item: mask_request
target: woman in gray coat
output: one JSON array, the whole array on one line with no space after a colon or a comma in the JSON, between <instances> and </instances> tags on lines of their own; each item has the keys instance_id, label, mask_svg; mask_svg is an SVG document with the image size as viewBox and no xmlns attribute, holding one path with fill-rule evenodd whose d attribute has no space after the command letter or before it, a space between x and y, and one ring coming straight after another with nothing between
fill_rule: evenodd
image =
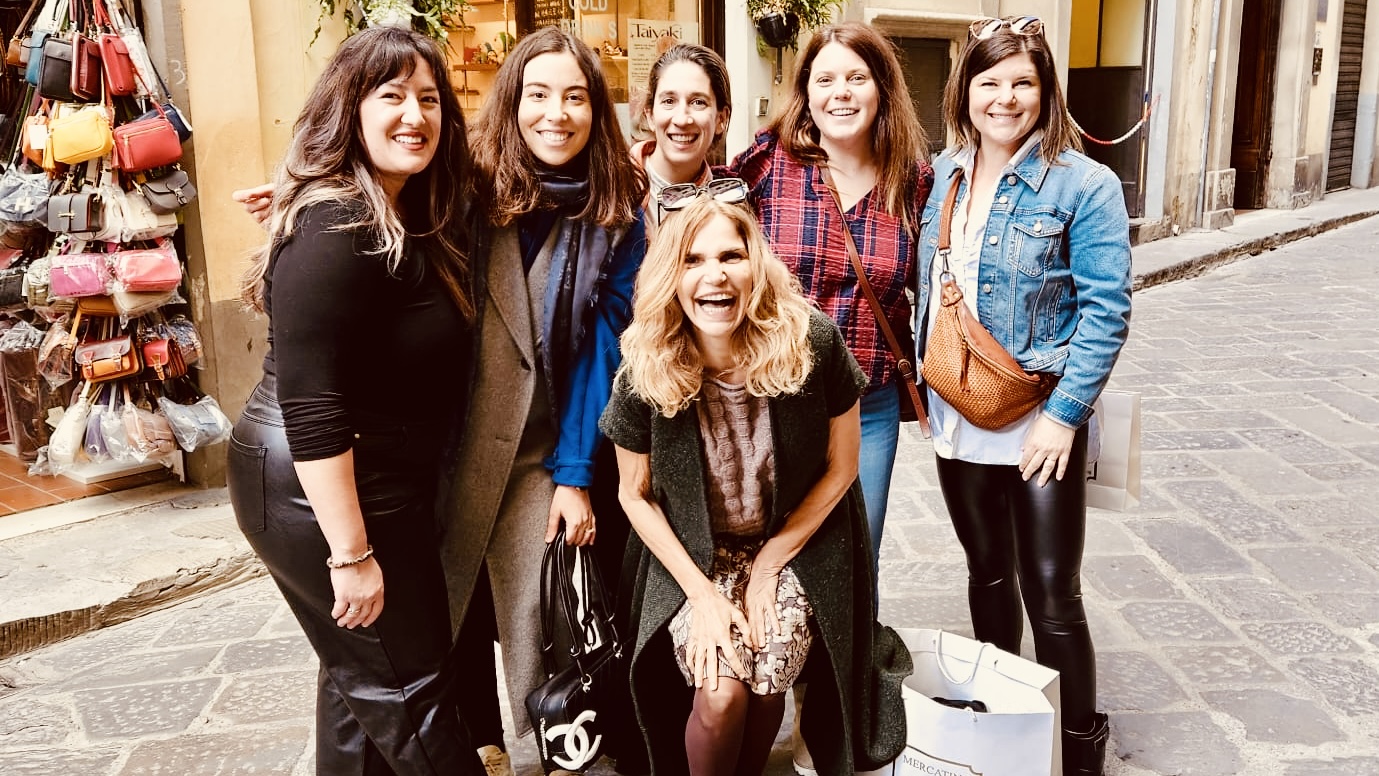
<instances>
[{"instance_id":1,"label":"woman in gray coat","mask_svg":"<svg viewBox=\"0 0 1379 776\"><path fill-rule=\"evenodd\" d=\"M859 433L858 398L867 381L830 318L809 306L786 266L772 256L750 212L706 197L665 221L637 279L633 320L622 340L625 361L600 427L617 448L621 501L641 542L633 609L637 632L632 661L632 693L656 774L761 774L783 714L785 692L810 664L812 708L804 730L821 773L845 774L892 759L904 742L898 675L876 670L874 655L907 673L909 657L892 632L876 629L869 544L857 476ZM897 727L877 731L874 719Z\"/></svg>"}]
</instances>

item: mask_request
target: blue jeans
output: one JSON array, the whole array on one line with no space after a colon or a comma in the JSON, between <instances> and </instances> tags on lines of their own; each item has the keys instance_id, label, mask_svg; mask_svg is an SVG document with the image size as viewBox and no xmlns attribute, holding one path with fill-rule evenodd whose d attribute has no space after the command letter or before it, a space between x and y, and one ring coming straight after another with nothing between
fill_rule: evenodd
<instances>
[{"instance_id":1,"label":"blue jeans","mask_svg":"<svg viewBox=\"0 0 1379 776\"><path fill-rule=\"evenodd\" d=\"M899 424L899 396L894 383L889 383L864 395L860 400L861 424L861 445L859 463L859 474L867 515L873 553L874 568L879 568L879 554L893 466L897 451Z\"/></svg>"}]
</instances>

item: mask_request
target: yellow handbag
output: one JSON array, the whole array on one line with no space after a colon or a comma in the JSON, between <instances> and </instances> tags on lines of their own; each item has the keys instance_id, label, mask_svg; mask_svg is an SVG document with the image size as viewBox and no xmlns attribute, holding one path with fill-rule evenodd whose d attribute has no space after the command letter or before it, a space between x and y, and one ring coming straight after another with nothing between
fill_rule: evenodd
<instances>
[{"instance_id":1,"label":"yellow handbag","mask_svg":"<svg viewBox=\"0 0 1379 776\"><path fill-rule=\"evenodd\" d=\"M104 105L89 105L49 121L47 145L48 154L56 163L75 164L110 154L113 147L113 137L109 115Z\"/></svg>"}]
</instances>

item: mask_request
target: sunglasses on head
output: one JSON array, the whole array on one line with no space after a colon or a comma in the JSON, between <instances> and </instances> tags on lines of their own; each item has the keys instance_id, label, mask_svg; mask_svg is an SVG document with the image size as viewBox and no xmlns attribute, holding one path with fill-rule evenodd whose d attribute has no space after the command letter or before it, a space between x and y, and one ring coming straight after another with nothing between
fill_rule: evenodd
<instances>
[{"instance_id":1,"label":"sunglasses on head","mask_svg":"<svg viewBox=\"0 0 1379 776\"><path fill-rule=\"evenodd\" d=\"M969 25L969 37L978 40L985 40L991 37L1004 28L1009 28L1012 34L1023 36L1033 36L1042 34L1043 28L1042 20L1031 15L1021 17L1008 17L1003 19L991 18L978 19Z\"/></svg>"},{"instance_id":2,"label":"sunglasses on head","mask_svg":"<svg viewBox=\"0 0 1379 776\"><path fill-rule=\"evenodd\" d=\"M746 201L748 194L748 189L744 180L737 178L720 178L711 181L703 187L690 183L674 184L663 188L659 198L661 207L667 211L676 211L684 208L701 197L707 196L720 202L734 204Z\"/></svg>"}]
</instances>

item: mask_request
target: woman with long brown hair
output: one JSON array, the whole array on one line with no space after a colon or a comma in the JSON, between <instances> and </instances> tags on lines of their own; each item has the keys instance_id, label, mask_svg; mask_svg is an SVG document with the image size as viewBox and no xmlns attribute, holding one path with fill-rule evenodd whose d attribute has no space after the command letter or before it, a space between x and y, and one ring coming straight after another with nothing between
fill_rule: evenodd
<instances>
[{"instance_id":1,"label":"woman with long brown hair","mask_svg":"<svg viewBox=\"0 0 1379 776\"><path fill-rule=\"evenodd\" d=\"M316 729L316 772L445 776L483 772L447 688L451 634L445 578L435 540L438 466L453 406L435 402L424 418L396 399L399 381L420 364L437 384L458 383L467 369L467 329L474 310L465 224L470 168L464 123L440 48L422 35L393 28L366 29L343 44L310 93L276 181L269 219L270 240L244 278L244 299L269 317L269 348L262 377L233 432L228 457L230 496L239 526L279 587L320 660Z\"/></svg>"}]
</instances>

